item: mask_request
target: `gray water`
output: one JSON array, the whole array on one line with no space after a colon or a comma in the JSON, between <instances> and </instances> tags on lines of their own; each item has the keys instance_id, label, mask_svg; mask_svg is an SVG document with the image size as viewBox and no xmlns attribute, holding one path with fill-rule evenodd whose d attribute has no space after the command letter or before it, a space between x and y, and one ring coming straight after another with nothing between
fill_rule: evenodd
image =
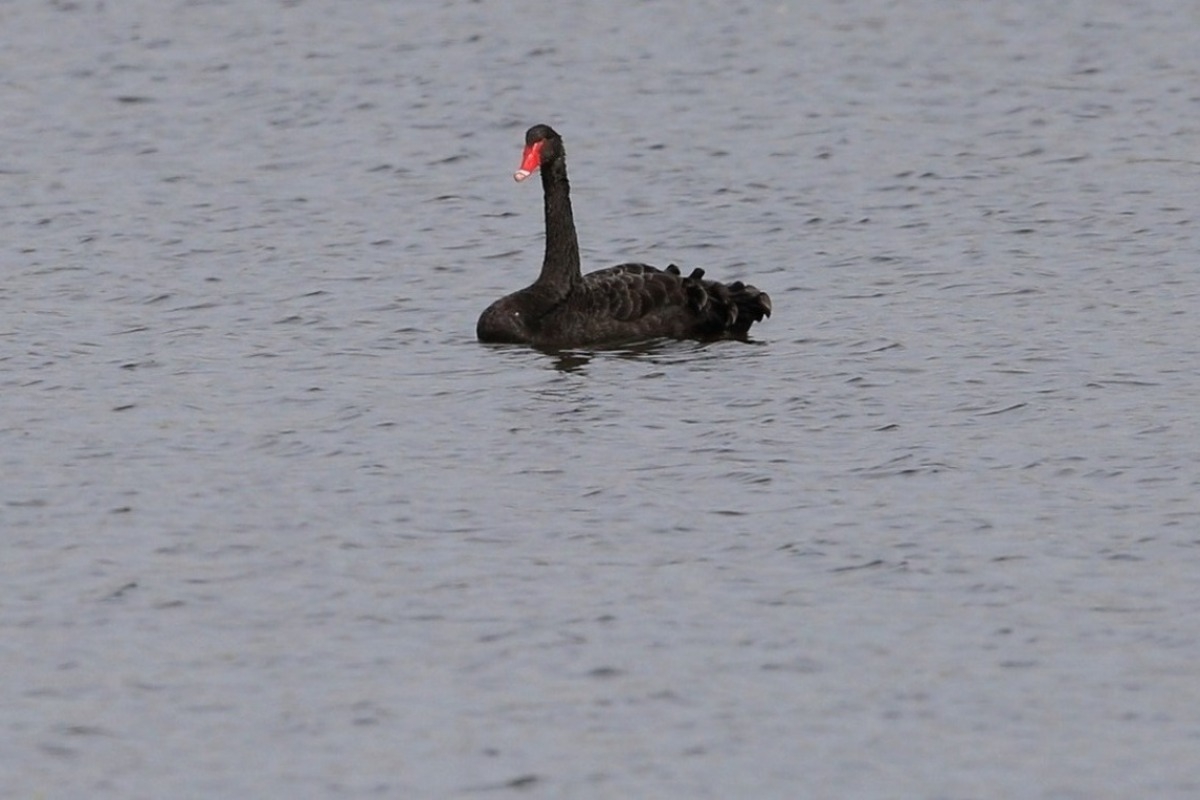
<instances>
[{"instance_id":1,"label":"gray water","mask_svg":"<svg viewBox=\"0 0 1200 800\"><path fill-rule=\"evenodd\" d=\"M0 784L9 798L669 797L674 798L1188 798L1200 795L1200 455L1197 188L1200 177L1200 12L1191 0L631 3L0 1L0 302L0 553ZM540 189L511 182L527 125L550 122L566 139L586 267L637 259L749 280L770 293L776 310L747 343L664 343L615 351L552 353L477 344L473 322L488 302L533 280L542 254Z\"/></svg>"}]
</instances>

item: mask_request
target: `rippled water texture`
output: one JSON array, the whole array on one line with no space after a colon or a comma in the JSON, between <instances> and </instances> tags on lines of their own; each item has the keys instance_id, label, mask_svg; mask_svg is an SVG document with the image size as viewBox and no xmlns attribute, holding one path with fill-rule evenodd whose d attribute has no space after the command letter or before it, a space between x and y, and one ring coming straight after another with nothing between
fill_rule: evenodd
<instances>
[{"instance_id":1,"label":"rippled water texture","mask_svg":"<svg viewBox=\"0 0 1200 800\"><path fill-rule=\"evenodd\" d=\"M1108 798L1200 796L1200 461L1197 187L1200 176L1200 13L1193 1L632 3L0 0L0 264L0 529L0 779L7 797L235 797ZM776 312L747 343L658 343L619 351L550 353L477 344L474 319L491 300L533 280L542 254L540 188L512 183L526 126L550 122L566 139L584 259L590 269L634 259L750 280L771 294Z\"/></svg>"}]
</instances>

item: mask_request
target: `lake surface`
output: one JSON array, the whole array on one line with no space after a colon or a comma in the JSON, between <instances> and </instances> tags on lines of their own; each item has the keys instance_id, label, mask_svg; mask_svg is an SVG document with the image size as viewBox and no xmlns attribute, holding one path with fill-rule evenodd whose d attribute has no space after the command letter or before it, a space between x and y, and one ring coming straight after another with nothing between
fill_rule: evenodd
<instances>
[{"instance_id":1,"label":"lake surface","mask_svg":"<svg viewBox=\"0 0 1200 800\"><path fill-rule=\"evenodd\" d=\"M1200 210L1200 12L1192 1L1007 2L535 3L0 1L0 189L0 486L0 778L8 798L670 797L675 798L1191 798L1200 795ZM476 343L475 318L492 300L533 280L542 256L541 190L513 182L525 128L552 123L567 142L585 269L638 259L749 280L770 293L776 312L746 343L658 343L612 351L551 353Z\"/></svg>"}]
</instances>

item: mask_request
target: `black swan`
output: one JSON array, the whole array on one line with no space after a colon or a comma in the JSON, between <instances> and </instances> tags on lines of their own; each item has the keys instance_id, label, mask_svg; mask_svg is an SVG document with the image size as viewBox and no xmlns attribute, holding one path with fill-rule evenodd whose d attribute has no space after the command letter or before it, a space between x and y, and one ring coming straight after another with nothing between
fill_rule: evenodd
<instances>
[{"instance_id":1,"label":"black swan","mask_svg":"<svg viewBox=\"0 0 1200 800\"><path fill-rule=\"evenodd\" d=\"M704 271L698 268L685 277L674 264L663 270L640 263L623 264L583 275L570 200L562 137L547 125L536 125L527 131L521 168L513 176L520 182L540 167L542 174L546 231L545 254L540 275L531 286L497 300L482 313L476 326L479 341L494 343L519 343L548 348L565 348L599 344L614 344L654 338L701 339L745 338L751 325L772 314L769 295L741 282L726 284L703 279Z\"/></svg>"}]
</instances>

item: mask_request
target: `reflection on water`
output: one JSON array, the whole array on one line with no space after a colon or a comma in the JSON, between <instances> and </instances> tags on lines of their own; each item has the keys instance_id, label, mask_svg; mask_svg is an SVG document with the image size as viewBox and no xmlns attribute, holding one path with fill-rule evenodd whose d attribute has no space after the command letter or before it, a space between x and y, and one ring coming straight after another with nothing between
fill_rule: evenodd
<instances>
[{"instance_id":1,"label":"reflection on water","mask_svg":"<svg viewBox=\"0 0 1200 800\"><path fill-rule=\"evenodd\" d=\"M639 342L623 344L619 346L570 350L548 349L541 351L553 360L554 368L567 373L581 371L598 355L608 358L655 361L655 356L666 357L678 356L686 358L697 354L712 343L676 341L656 339Z\"/></svg>"}]
</instances>

